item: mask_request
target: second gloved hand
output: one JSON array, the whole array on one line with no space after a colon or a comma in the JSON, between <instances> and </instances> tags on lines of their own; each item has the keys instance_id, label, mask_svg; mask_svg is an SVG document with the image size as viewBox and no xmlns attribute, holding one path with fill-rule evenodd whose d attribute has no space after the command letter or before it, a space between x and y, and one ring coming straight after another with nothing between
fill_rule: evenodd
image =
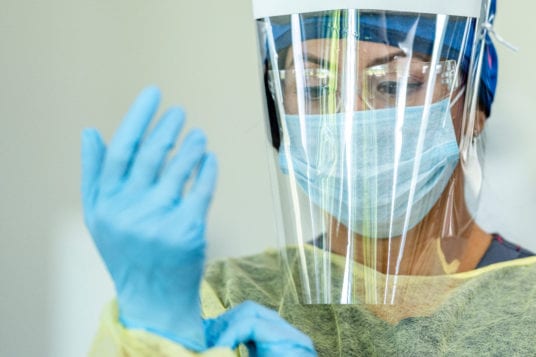
<instances>
[{"instance_id":1,"label":"second gloved hand","mask_svg":"<svg viewBox=\"0 0 536 357\"><path fill-rule=\"evenodd\" d=\"M216 318L205 321L207 338L209 346L228 347L234 350L241 343L247 345L250 357L313 357L317 356L311 339L306 335L291 325L274 311L251 301L246 301Z\"/></svg>"},{"instance_id":2,"label":"second gloved hand","mask_svg":"<svg viewBox=\"0 0 536 357\"><path fill-rule=\"evenodd\" d=\"M138 96L107 149L97 130L85 129L82 139L82 196L86 224L115 284L121 321L127 328L143 329L173 340L192 350L201 351L207 347L200 306L199 291L205 259L205 218L216 182L217 166L214 155L206 152L206 138L200 130L194 130L185 138L177 154L167 162L167 155L177 139L184 122L184 113L178 108L169 110L145 138L144 134L159 105L160 94L156 88L148 88ZM183 192L186 183L194 171L193 183L188 192Z\"/></svg>"}]
</instances>

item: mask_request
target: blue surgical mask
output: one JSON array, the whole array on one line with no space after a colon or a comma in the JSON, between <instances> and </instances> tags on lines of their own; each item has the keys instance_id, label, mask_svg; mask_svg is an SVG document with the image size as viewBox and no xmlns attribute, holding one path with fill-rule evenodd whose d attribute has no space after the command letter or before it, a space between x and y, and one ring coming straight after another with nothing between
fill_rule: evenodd
<instances>
[{"instance_id":1,"label":"blue surgical mask","mask_svg":"<svg viewBox=\"0 0 536 357\"><path fill-rule=\"evenodd\" d=\"M459 152L450 112L450 101L447 99L433 104L427 108L420 106L406 108L400 112L395 108L355 112L349 116L344 113L328 115L286 115L284 121L286 138L279 152L279 160L282 171L293 178L314 204L320 207L354 232L368 237L381 238L398 236L417 225L430 211L443 192L458 162ZM421 136L421 125L424 121L427 125Z\"/></svg>"}]
</instances>

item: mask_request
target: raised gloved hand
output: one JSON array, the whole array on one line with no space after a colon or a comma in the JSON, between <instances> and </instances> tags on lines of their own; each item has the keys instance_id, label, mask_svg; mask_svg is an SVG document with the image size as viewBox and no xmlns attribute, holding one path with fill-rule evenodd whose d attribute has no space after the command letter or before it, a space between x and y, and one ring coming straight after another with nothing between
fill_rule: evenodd
<instances>
[{"instance_id":1,"label":"raised gloved hand","mask_svg":"<svg viewBox=\"0 0 536 357\"><path fill-rule=\"evenodd\" d=\"M317 355L310 338L292 326L275 312L251 301L246 301L216 318L205 321L207 338L209 346L229 347L234 350L241 342L247 346L251 357L297 357L311 357Z\"/></svg>"},{"instance_id":2,"label":"raised gloved hand","mask_svg":"<svg viewBox=\"0 0 536 357\"><path fill-rule=\"evenodd\" d=\"M184 113L176 107L165 113L152 131L144 138L144 134L159 105L160 95L156 88L150 87L142 92L130 109L107 149L98 132L92 129L84 130L82 138L82 198L86 224L115 284L121 322L128 328L143 329L171 339L193 350L200 351L207 348L200 306L199 290L203 272L205 248L205 218L214 190L217 173L217 163L214 155L206 152L206 138L200 130L193 130L185 138L177 154L167 162L167 155L177 139L184 122ZM184 192L185 184L196 171L190 190Z\"/></svg>"}]
</instances>

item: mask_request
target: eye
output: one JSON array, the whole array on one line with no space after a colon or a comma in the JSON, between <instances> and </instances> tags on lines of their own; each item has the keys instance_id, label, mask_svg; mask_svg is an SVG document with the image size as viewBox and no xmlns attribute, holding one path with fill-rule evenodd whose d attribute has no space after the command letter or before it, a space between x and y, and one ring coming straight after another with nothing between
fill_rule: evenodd
<instances>
[{"instance_id":1,"label":"eye","mask_svg":"<svg viewBox=\"0 0 536 357\"><path fill-rule=\"evenodd\" d=\"M330 92L329 86L308 86L306 87L305 88L305 95L307 99L312 101L321 99L328 96Z\"/></svg>"},{"instance_id":2,"label":"eye","mask_svg":"<svg viewBox=\"0 0 536 357\"><path fill-rule=\"evenodd\" d=\"M376 90L379 94L390 96L396 96L401 89L401 84L397 81L383 81L377 85ZM406 87L407 95L412 94L417 91L422 87L423 83L421 82L408 82Z\"/></svg>"}]
</instances>

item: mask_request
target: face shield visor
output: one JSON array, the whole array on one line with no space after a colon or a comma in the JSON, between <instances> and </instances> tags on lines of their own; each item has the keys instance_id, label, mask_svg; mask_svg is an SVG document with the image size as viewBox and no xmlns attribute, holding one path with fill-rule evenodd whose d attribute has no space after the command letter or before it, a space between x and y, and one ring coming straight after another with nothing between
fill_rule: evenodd
<instances>
[{"instance_id":1,"label":"face shield visor","mask_svg":"<svg viewBox=\"0 0 536 357\"><path fill-rule=\"evenodd\" d=\"M283 258L294 301L307 304L363 303L377 305L393 305L410 301L415 291L405 279L409 276L443 275L458 272L466 249L481 186L481 142L477 123L478 89L483 47L481 23L487 16L487 5L477 1L458 2L450 7L443 2L433 1L423 5L405 6L402 12L397 1L355 2L359 5L368 4L373 8L333 8L337 2L303 1L303 11L296 11L297 3L276 2L254 3L264 77L270 152L279 211ZM420 299L426 299L427 292L420 291Z\"/></svg>"}]
</instances>

